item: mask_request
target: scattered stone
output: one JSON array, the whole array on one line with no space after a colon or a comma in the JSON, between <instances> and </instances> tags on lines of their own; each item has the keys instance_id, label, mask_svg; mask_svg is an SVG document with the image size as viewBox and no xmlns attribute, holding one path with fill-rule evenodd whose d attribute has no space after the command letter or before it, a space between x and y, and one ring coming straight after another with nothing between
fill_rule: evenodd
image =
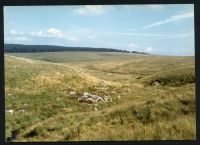
<instances>
[{"instance_id":1,"label":"scattered stone","mask_svg":"<svg viewBox=\"0 0 200 145\"><path fill-rule=\"evenodd\" d=\"M15 113L14 112L14 110L10 109L7 110L6 108L6 112L7 112L11 114Z\"/></svg>"},{"instance_id":2,"label":"scattered stone","mask_svg":"<svg viewBox=\"0 0 200 145\"><path fill-rule=\"evenodd\" d=\"M155 82L152 84L156 87L160 85L158 82Z\"/></svg>"},{"instance_id":3,"label":"scattered stone","mask_svg":"<svg viewBox=\"0 0 200 145\"><path fill-rule=\"evenodd\" d=\"M24 106L28 106L27 102L26 104L25 102Z\"/></svg>"},{"instance_id":4,"label":"scattered stone","mask_svg":"<svg viewBox=\"0 0 200 145\"><path fill-rule=\"evenodd\" d=\"M116 97L119 99L122 97L119 95Z\"/></svg>"},{"instance_id":5,"label":"scattered stone","mask_svg":"<svg viewBox=\"0 0 200 145\"><path fill-rule=\"evenodd\" d=\"M87 92L84 92L83 95L86 96L90 93Z\"/></svg>"},{"instance_id":6,"label":"scattered stone","mask_svg":"<svg viewBox=\"0 0 200 145\"><path fill-rule=\"evenodd\" d=\"M82 103L86 103L91 104L95 102L90 98L86 99L80 98L78 98L78 101Z\"/></svg>"},{"instance_id":7,"label":"scattered stone","mask_svg":"<svg viewBox=\"0 0 200 145\"><path fill-rule=\"evenodd\" d=\"M94 111L98 111L98 107L97 109L95 106Z\"/></svg>"},{"instance_id":8,"label":"scattered stone","mask_svg":"<svg viewBox=\"0 0 200 145\"><path fill-rule=\"evenodd\" d=\"M75 95L77 93L74 91L70 91L69 94L71 95Z\"/></svg>"},{"instance_id":9,"label":"scattered stone","mask_svg":"<svg viewBox=\"0 0 200 145\"><path fill-rule=\"evenodd\" d=\"M104 102L109 102L107 101L111 99L107 96L105 96L102 98L106 101Z\"/></svg>"},{"instance_id":10,"label":"scattered stone","mask_svg":"<svg viewBox=\"0 0 200 145\"><path fill-rule=\"evenodd\" d=\"M85 92L82 94L84 95L79 98L78 99L79 102L93 104L91 103L104 102L105 103L106 102L110 99L109 98L108 96L102 96L104 97L96 95L86 92Z\"/></svg>"},{"instance_id":11,"label":"scattered stone","mask_svg":"<svg viewBox=\"0 0 200 145\"><path fill-rule=\"evenodd\" d=\"M12 94L10 93L8 93L8 96L12 96Z\"/></svg>"}]
</instances>

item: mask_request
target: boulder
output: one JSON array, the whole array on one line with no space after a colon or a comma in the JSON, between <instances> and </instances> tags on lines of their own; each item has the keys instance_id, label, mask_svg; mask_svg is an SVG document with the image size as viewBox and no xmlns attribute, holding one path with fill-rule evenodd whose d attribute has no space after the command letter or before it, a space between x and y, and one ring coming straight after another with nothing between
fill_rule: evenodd
<instances>
[{"instance_id":1,"label":"boulder","mask_svg":"<svg viewBox=\"0 0 200 145\"><path fill-rule=\"evenodd\" d=\"M104 97L96 95L86 92L85 92L82 94L84 95L79 98L78 99L79 102L84 103L89 103L90 104L100 102L104 102L104 103L108 101L109 99L109 97L107 96L102 96Z\"/></svg>"}]
</instances>

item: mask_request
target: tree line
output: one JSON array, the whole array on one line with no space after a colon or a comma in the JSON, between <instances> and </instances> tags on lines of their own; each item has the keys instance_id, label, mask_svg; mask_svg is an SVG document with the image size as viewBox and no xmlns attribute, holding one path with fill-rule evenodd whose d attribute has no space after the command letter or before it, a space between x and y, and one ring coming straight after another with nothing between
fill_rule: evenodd
<instances>
[{"instance_id":1,"label":"tree line","mask_svg":"<svg viewBox=\"0 0 200 145\"><path fill-rule=\"evenodd\" d=\"M90 51L95 52L93 51L100 52L119 52L130 53L130 51L124 50L115 49L109 48L100 48L84 47L73 47L61 46L45 45L31 45L15 44L4 44L4 52L9 53L26 53L43 52L51 52L68 51ZM133 51L131 52L133 53L137 53L144 54L144 53Z\"/></svg>"}]
</instances>

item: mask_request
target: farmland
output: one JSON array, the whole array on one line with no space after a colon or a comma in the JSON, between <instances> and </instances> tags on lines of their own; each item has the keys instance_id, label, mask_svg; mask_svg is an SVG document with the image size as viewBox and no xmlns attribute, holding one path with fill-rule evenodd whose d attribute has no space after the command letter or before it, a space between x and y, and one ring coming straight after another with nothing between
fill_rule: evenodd
<instances>
[{"instance_id":1,"label":"farmland","mask_svg":"<svg viewBox=\"0 0 200 145\"><path fill-rule=\"evenodd\" d=\"M6 138L12 137L14 131L16 135L15 141L83 141L87 140L91 141L104 140L108 141L113 140L196 140L195 81L195 74L194 57L190 56L166 56L137 54L117 52L45 52L41 53L5 53L5 108L8 110L13 110L13 113L6 112ZM85 91L100 96L108 96L112 100L105 103L101 102L94 104L81 103L76 100L82 96Z\"/></svg>"}]
</instances>

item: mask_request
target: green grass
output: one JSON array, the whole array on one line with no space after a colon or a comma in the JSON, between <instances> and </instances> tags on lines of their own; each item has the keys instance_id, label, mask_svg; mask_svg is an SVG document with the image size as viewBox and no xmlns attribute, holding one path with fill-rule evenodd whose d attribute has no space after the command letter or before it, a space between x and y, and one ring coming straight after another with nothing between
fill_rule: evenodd
<instances>
[{"instance_id":1,"label":"green grass","mask_svg":"<svg viewBox=\"0 0 200 145\"><path fill-rule=\"evenodd\" d=\"M13 115L6 112L6 138L11 136L12 131L17 131L18 135L16 141L64 141L103 140L196 140L195 92L194 57L176 57L164 56L138 55L122 53L68 52L57 52L53 53L39 53L5 54L5 90L6 108L15 110ZM106 95L112 97L112 102L100 103L97 105L98 111L94 111L94 105L82 104L78 102L76 97L80 97L84 91L99 95ZM158 81L160 85L156 88L152 84ZM77 94L73 96L68 93L75 90ZM24 112L20 112L23 108Z\"/></svg>"}]
</instances>

